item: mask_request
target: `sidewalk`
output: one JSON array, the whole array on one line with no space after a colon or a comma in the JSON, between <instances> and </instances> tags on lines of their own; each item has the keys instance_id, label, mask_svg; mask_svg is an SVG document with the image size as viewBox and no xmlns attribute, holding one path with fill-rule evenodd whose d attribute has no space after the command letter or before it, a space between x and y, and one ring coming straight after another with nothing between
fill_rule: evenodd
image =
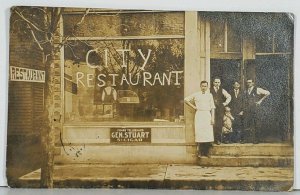
<instances>
[{"instance_id":1,"label":"sidewalk","mask_svg":"<svg viewBox=\"0 0 300 195\"><path fill-rule=\"evenodd\" d=\"M69 164L67 165L56 165L54 172L54 186L58 188L144 188L191 189L205 189L228 190L252 190L275 191L286 191L290 189L293 184L293 168L289 167L284 168L276 167L261 167L257 168L253 167L203 167L195 165L186 165L171 164L167 165L145 164L108 165L98 164ZM35 187L39 187L40 169L23 176L19 179L20 186Z\"/></svg>"}]
</instances>

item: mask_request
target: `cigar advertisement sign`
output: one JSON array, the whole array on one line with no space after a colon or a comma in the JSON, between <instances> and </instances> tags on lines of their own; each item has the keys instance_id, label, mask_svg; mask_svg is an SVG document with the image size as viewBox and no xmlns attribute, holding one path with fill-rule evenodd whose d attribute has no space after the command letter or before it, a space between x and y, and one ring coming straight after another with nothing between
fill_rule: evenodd
<instances>
[{"instance_id":1,"label":"cigar advertisement sign","mask_svg":"<svg viewBox=\"0 0 300 195\"><path fill-rule=\"evenodd\" d=\"M125 143L130 142L135 142L133 143L140 142L146 142L151 143L151 129L149 128L111 128L110 134L111 138L111 142Z\"/></svg>"},{"instance_id":2,"label":"cigar advertisement sign","mask_svg":"<svg viewBox=\"0 0 300 195\"><path fill-rule=\"evenodd\" d=\"M7 151L7 177L10 187L43 188L133 188L264 191L288 191L293 187L294 167L293 139L294 133L293 116L294 16L289 13L263 13L148 10L126 10L91 8L32 7L19 6L11 8L10 25L10 49Z\"/></svg>"}]
</instances>

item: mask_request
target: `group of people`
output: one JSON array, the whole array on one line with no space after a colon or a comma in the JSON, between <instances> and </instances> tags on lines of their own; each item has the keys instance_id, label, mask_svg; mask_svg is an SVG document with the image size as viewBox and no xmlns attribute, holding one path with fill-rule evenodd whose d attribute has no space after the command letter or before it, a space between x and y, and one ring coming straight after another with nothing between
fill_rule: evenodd
<instances>
[{"instance_id":1,"label":"group of people","mask_svg":"<svg viewBox=\"0 0 300 195\"><path fill-rule=\"evenodd\" d=\"M255 86L253 79L247 79L246 85L246 89L242 92L240 83L236 80L233 84L233 88L228 92L221 87L221 79L217 77L213 79L213 86L208 90L208 81L201 81L200 86L200 91L193 94L185 98L186 104L196 110L195 117L195 141L198 145L198 151L200 156L207 156L210 148L213 142L218 145L222 143L238 142L243 143L245 142L246 131L249 134L251 141L255 144L259 143L258 130L257 126L258 116L257 114L259 106L266 97L270 95L270 92L261 88Z\"/></svg>"}]
</instances>

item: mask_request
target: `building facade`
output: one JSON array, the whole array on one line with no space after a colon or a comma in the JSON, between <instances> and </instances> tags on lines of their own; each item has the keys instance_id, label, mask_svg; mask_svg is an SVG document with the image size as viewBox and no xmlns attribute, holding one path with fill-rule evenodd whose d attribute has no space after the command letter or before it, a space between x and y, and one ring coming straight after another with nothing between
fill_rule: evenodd
<instances>
[{"instance_id":1,"label":"building facade","mask_svg":"<svg viewBox=\"0 0 300 195\"><path fill-rule=\"evenodd\" d=\"M261 118L260 131L264 142L277 143L287 142L292 144L293 128L292 114L293 78L293 23L290 15L278 13L230 13L146 11L92 10L83 18L87 10L79 9L65 9L60 25L57 43L67 38L55 61L56 77L55 106L59 116L56 132L56 163L195 163L197 159L194 137L194 111L184 105L184 97L198 91L200 82L206 79L210 84L214 77L220 77L224 88L229 91L235 81L239 81L244 91L246 78L252 77L257 85L270 91L272 95L261 105ZM15 81L10 81L10 94L17 92ZM12 107L14 99L10 96L10 110L21 109ZM13 124L9 124L9 132L17 131ZM34 95L40 102L43 97ZM8 121L18 120L11 116ZM20 134L24 130L17 130Z\"/></svg>"}]
</instances>

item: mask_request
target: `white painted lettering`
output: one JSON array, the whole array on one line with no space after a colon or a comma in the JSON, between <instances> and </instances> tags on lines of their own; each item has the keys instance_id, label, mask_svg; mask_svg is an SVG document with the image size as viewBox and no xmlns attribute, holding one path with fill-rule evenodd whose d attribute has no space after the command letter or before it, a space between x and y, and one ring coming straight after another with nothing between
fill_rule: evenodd
<instances>
[{"instance_id":1,"label":"white painted lettering","mask_svg":"<svg viewBox=\"0 0 300 195\"><path fill-rule=\"evenodd\" d=\"M128 67L127 66L125 60L125 52L129 52L131 50L127 49L118 49L115 51L121 52L122 56L122 63L121 67L124 68Z\"/></svg>"},{"instance_id":2,"label":"white painted lettering","mask_svg":"<svg viewBox=\"0 0 300 195\"><path fill-rule=\"evenodd\" d=\"M125 74L122 75L120 86L121 85L123 85L123 82L126 81L126 82L129 86L129 83Z\"/></svg>"},{"instance_id":3,"label":"white painted lettering","mask_svg":"<svg viewBox=\"0 0 300 195\"><path fill-rule=\"evenodd\" d=\"M104 77L105 80L106 76L105 74L100 74L97 76L97 80L100 82L96 85L99 87L103 87L107 84L106 83L103 79L100 78L103 77Z\"/></svg>"},{"instance_id":4,"label":"white painted lettering","mask_svg":"<svg viewBox=\"0 0 300 195\"><path fill-rule=\"evenodd\" d=\"M144 59L144 63L143 64L141 68L140 66L140 70L144 71L145 69L145 65L146 65L148 61L152 50L150 49L148 49L148 53L147 57L145 57L141 50L142 49L138 49L138 51L143 59Z\"/></svg>"},{"instance_id":5,"label":"white painted lettering","mask_svg":"<svg viewBox=\"0 0 300 195\"><path fill-rule=\"evenodd\" d=\"M173 85L179 85L181 84L177 81L179 80L178 74L183 73L183 71L172 71L172 73L175 73L175 84Z\"/></svg>"},{"instance_id":6,"label":"white painted lettering","mask_svg":"<svg viewBox=\"0 0 300 195\"><path fill-rule=\"evenodd\" d=\"M79 86L79 82L85 87L84 83L80 80L84 78L84 73L80 72L77 72L76 75L76 81L78 88Z\"/></svg>"},{"instance_id":7,"label":"white painted lettering","mask_svg":"<svg viewBox=\"0 0 300 195\"><path fill-rule=\"evenodd\" d=\"M93 87L94 85L95 84L91 84L91 82L93 79L94 74L87 74L87 87Z\"/></svg>"},{"instance_id":8,"label":"white painted lettering","mask_svg":"<svg viewBox=\"0 0 300 195\"><path fill-rule=\"evenodd\" d=\"M143 85L146 86L146 81L151 87L152 85L153 84L149 81L148 80L149 78L150 80L152 76L150 72L143 72L143 79L144 77L143 82L144 80Z\"/></svg>"}]
</instances>

